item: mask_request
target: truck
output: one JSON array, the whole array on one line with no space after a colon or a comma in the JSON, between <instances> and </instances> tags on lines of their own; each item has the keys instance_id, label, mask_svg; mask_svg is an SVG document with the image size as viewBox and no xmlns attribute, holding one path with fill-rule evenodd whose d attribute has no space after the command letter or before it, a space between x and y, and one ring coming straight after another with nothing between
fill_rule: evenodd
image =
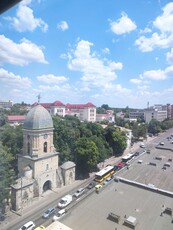
<instances>
[{"instance_id":1,"label":"truck","mask_svg":"<svg viewBox=\"0 0 173 230\"><path fill-rule=\"evenodd\" d=\"M61 198L61 199L58 204L59 209L60 208L64 208L69 205L72 201L73 197L72 199L72 195L69 195L69 194L65 196Z\"/></svg>"}]
</instances>

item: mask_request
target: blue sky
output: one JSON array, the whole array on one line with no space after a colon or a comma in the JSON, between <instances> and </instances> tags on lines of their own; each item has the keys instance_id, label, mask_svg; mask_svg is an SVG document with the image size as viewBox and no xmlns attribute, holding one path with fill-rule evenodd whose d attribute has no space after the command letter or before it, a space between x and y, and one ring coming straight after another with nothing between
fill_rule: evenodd
<instances>
[{"instance_id":1,"label":"blue sky","mask_svg":"<svg viewBox=\"0 0 173 230\"><path fill-rule=\"evenodd\" d=\"M111 107L119 107L146 108L149 101L149 105L170 103L173 104L173 1L163 0L71 0L23 0L22 2L0 15L0 100L11 100L15 103L19 102L34 103L37 99L37 95L41 94L41 102L53 102L58 100L64 103L72 103L77 104L91 102L97 106L107 104Z\"/></svg>"}]
</instances>

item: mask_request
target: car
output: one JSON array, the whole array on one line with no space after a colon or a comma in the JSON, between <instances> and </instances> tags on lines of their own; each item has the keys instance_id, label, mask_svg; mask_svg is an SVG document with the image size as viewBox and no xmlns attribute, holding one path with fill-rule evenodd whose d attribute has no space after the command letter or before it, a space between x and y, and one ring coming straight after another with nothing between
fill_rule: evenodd
<instances>
[{"instance_id":1,"label":"car","mask_svg":"<svg viewBox=\"0 0 173 230\"><path fill-rule=\"evenodd\" d=\"M144 143L141 143L140 146L141 148L145 148L146 147Z\"/></svg>"},{"instance_id":2,"label":"car","mask_svg":"<svg viewBox=\"0 0 173 230\"><path fill-rule=\"evenodd\" d=\"M90 183L87 187L88 189L92 189L95 185L96 183L94 181Z\"/></svg>"},{"instance_id":3,"label":"car","mask_svg":"<svg viewBox=\"0 0 173 230\"><path fill-rule=\"evenodd\" d=\"M163 146L164 144L164 142L160 142L159 144Z\"/></svg>"},{"instance_id":4,"label":"car","mask_svg":"<svg viewBox=\"0 0 173 230\"><path fill-rule=\"evenodd\" d=\"M58 211L56 215L53 216L53 221L57 221L58 220L65 215L67 211L65 210L67 209L62 209Z\"/></svg>"},{"instance_id":5,"label":"car","mask_svg":"<svg viewBox=\"0 0 173 230\"><path fill-rule=\"evenodd\" d=\"M50 208L41 216L45 219L47 219L56 212L56 208Z\"/></svg>"},{"instance_id":6,"label":"car","mask_svg":"<svg viewBox=\"0 0 173 230\"><path fill-rule=\"evenodd\" d=\"M45 227L41 225L41 226L38 227L33 230L45 230L46 228Z\"/></svg>"},{"instance_id":7,"label":"car","mask_svg":"<svg viewBox=\"0 0 173 230\"><path fill-rule=\"evenodd\" d=\"M97 184L95 187L96 190L98 190L102 188L102 185L101 184Z\"/></svg>"},{"instance_id":8,"label":"car","mask_svg":"<svg viewBox=\"0 0 173 230\"><path fill-rule=\"evenodd\" d=\"M140 153L138 151L134 153L134 156L138 156Z\"/></svg>"},{"instance_id":9,"label":"car","mask_svg":"<svg viewBox=\"0 0 173 230\"><path fill-rule=\"evenodd\" d=\"M30 221L28 222L22 226L19 230L33 230L35 227L35 225L33 221Z\"/></svg>"},{"instance_id":10,"label":"car","mask_svg":"<svg viewBox=\"0 0 173 230\"><path fill-rule=\"evenodd\" d=\"M84 194L85 189L84 188L80 188L75 192L74 196L77 198Z\"/></svg>"}]
</instances>

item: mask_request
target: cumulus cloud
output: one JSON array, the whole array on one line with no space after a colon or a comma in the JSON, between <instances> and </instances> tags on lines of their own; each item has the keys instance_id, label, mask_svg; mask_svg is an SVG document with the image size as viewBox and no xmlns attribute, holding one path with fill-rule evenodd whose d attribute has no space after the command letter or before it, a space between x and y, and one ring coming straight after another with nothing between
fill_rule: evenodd
<instances>
[{"instance_id":1,"label":"cumulus cloud","mask_svg":"<svg viewBox=\"0 0 173 230\"><path fill-rule=\"evenodd\" d=\"M16 13L16 17L7 17L4 19L11 21L11 26L19 32L31 31L31 32L35 30L38 27L40 27L43 32L46 32L48 29L48 25L40 18L38 18L34 17L33 10L29 7L27 6L32 2L30 1L22 1L19 5Z\"/></svg>"},{"instance_id":2,"label":"cumulus cloud","mask_svg":"<svg viewBox=\"0 0 173 230\"><path fill-rule=\"evenodd\" d=\"M172 47L171 51L166 54L166 58L168 62L168 63L173 64L173 49Z\"/></svg>"},{"instance_id":3,"label":"cumulus cloud","mask_svg":"<svg viewBox=\"0 0 173 230\"><path fill-rule=\"evenodd\" d=\"M48 63L45 59L44 54L41 48L37 46L37 45L26 39L22 39L19 44L15 43L11 40L3 35L0 35L0 64L7 63L22 66L26 65L32 62L37 62L46 64Z\"/></svg>"},{"instance_id":4,"label":"cumulus cloud","mask_svg":"<svg viewBox=\"0 0 173 230\"><path fill-rule=\"evenodd\" d=\"M110 28L112 32L118 35L125 34L125 33L129 33L137 28L136 24L129 18L127 14L123 12L121 15L121 18L117 19L119 20L114 21L110 21Z\"/></svg>"},{"instance_id":5,"label":"cumulus cloud","mask_svg":"<svg viewBox=\"0 0 173 230\"><path fill-rule=\"evenodd\" d=\"M93 43L84 40L80 40L77 44L75 50L71 50L71 51L67 56L69 60L68 63L68 68L71 70L78 71L82 73L81 81L85 82L85 86L92 85L96 87L106 87L107 84L113 81L117 78L117 76L115 72L115 69L122 69L122 63L118 62L118 63L106 60L101 60L96 54L91 52L91 48L93 45Z\"/></svg>"},{"instance_id":6,"label":"cumulus cloud","mask_svg":"<svg viewBox=\"0 0 173 230\"><path fill-rule=\"evenodd\" d=\"M154 50L152 49L159 48L167 48L172 47L173 41L173 28L172 24L173 20L173 2L170 3L169 3L161 10L163 10L163 14L162 15L157 17L153 22L153 28L158 31L157 32L153 32L151 36L149 37L144 36L138 37L140 38L136 40L135 43L139 48L142 52L150 52Z\"/></svg>"},{"instance_id":7,"label":"cumulus cloud","mask_svg":"<svg viewBox=\"0 0 173 230\"><path fill-rule=\"evenodd\" d=\"M61 21L57 26L57 28L63 31L67 30L69 27L67 22L65 21Z\"/></svg>"},{"instance_id":8,"label":"cumulus cloud","mask_svg":"<svg viewBox=\"0 0 173 230\"><path fill-rule=\"evenodd\" d=\"M37 77L38 80L45 83L54 84L60 84L65 82L69 80L65 77L63 76L56 76L52 74L47 74L49 75L42 75Z\"/></svg>"},{"instance_id":9,"label":"cumulus cloud","mask_svg":"<svg viewBox=\"0 0 173 230\"><path fill-rule=\"evenodd\" d=\"M5 89L9 88L8 89L12 90L27 89L31 87L31 81L30 79L26 77L22 77L6 70L2 68L0 68L0 80L1 88Z\"/></svg>"},{"instance_id":10,"label":"cumulus cloud","mask_svg":"<svg viewBox=\"0 0 173 230\"><path fill-rule=\"evenodd\" d=\"M158 69L160 70L154 70L146 71L143 73L143 77L146 78L153 80L163 80L167 79L167 77L165 73L165 71Z\"/></svg>"},{"instance_id":11,"label":"cumulus cloud","mask_svg":"<svg viewBox=\"0 0 173 230\"><path fill-rule=\"evenodd\" d=\"M130 82L136 85L142 84L144 82L140 79L134 78L129 80L131 81Z\"/></svg>"}]
</instances>

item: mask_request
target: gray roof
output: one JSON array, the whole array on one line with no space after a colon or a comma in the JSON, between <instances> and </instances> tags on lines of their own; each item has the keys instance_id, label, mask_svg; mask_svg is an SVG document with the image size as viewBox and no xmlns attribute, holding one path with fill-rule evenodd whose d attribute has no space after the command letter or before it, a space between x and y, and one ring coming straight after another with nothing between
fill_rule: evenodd
<instances>
[{"instance_id":1,"label":"gray roof","mask_svg":"<svg viewBox=\"0 0 173 230\"><path fill-rule=\"evenodd\" d=\"M48 111L42 106L39 104L31 109L28 113L24 122L24 129L32 129L30 130L44 129L53 128L53 123L52 118Z\"/></svg>"},{"instance_id":2,"label":"gray roof","mask_svg":"<svg viewBox=\"0 0 173 230\"><path fill-rule=\"evenodd\" d=\"M62 165L61 166L62 169L68 169L76 166L74 162L68 161L66 162Z\"/></svg>"}]
</instances>

